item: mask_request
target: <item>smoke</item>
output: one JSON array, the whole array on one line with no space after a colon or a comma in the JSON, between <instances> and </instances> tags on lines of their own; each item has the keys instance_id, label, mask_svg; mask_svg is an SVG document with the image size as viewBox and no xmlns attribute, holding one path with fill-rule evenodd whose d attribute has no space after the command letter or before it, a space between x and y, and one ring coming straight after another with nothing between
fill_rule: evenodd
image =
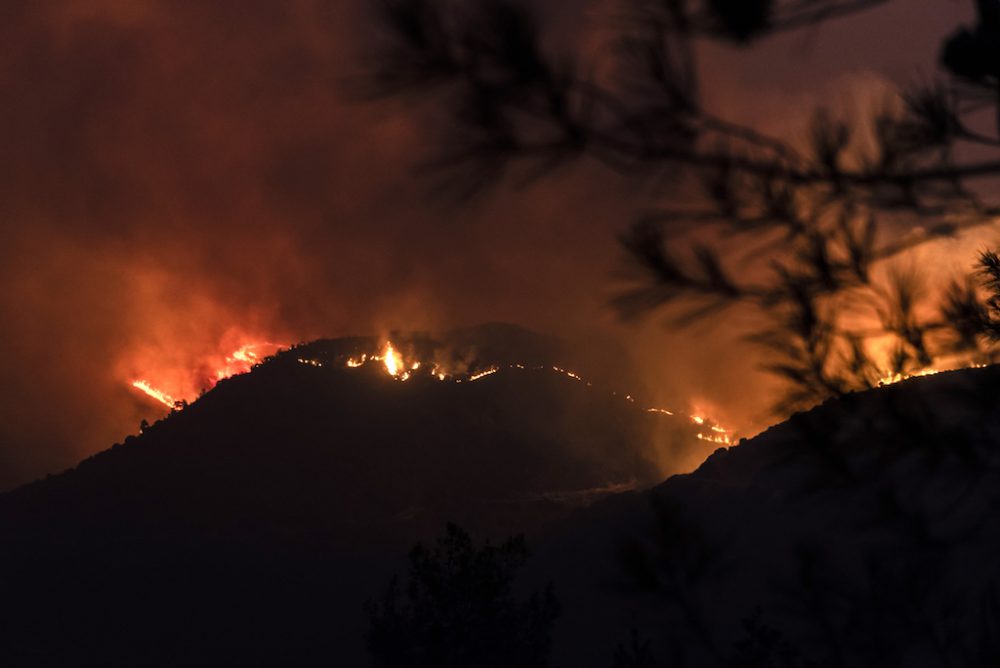
<instances>
[{"instance_id":1,"label":"smoke","mask_svg":"<svg viewBox=\"0 0 1000 668\"><path fill-rule=\"evenodd\" d=\"M247 0L196 4L176 0L13 0L1 10L0 133L5 159L0 165L0 370L5 380L0 403L0 489L58 469L114 443L160 410L127 386L136 375L155 373L182 383L239 339L292 343L316 337L444 327L504 319L570 337L615 340L643 372L651 400L675 406L708 401L722 421L750 423L761 414L761 376L731 330L669 332L656 321L637 327L622 327L606 308L612 273L620 260L614 237L647 193L641 185L586 162L524 187L506 187L467 206L429 199L419 163L434 147L426 126L428 99L360 104L349 95L373 30L364 0ZM718 49L706 53L714 99L754 116L756 99L787 100L785 112L794 117L817 84L803 80L788 55L806 47L780 39L752 58ZM925 10L902 13L915 34L900 54L872 54L883 43L875 39L842 64L841 40L855 33L835 24L814 39L807 59L832 79L883 58L890 71L914 60L914 50L931 49L965 10L924 1ZM548 4L550 26L569 43L591 16L568 2ZM876 36L901 15L889 10L870 28ZM783 71L767 73L767 63L780 63Z\"/></svg>"}]
</instances>

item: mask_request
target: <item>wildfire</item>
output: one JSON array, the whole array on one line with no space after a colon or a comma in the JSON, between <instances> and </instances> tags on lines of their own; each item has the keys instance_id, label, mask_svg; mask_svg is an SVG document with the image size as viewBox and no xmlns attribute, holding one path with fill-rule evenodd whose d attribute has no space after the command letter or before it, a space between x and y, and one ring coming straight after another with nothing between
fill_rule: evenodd
<instances>
[{"instance_id":1,"label":"wildfire","mask_svg":"<svg viewBox=\"0 0 1000 668\"><path fill-rule=\"evenodd\" d=\"M400 370L403 365L403 361L401 356L394 348L391 342L387 342L382 356L382 360L389 375L395 377L400 374Z\"/></svg>"},{"instance_id":2,"label":"wildfire","mask_svg":"<svg viewBox=\"0 0 1000 668\"><path fill-rule=\"evenodd\" d=\"M202 381L184 383L178 382L162 384L151 382L146 375L131 381L131 386L151 399L175 411L222 380L249 371L263 360L264 351L276 352L284 346L265 342L261 343L245 343L229 354L216 357L216 363L205 362L209 372L198 376ZM353 370L379 361L389 376L398 381L407 381L418 373L430 376L440 381L474 382L495 374L504 369L541 371L549 370L592 387L581 375L558 366L528 366L518 363L489 367L484 369L459 371L443 368L437 364L425 365L418 360L407 360L402 352L390 341L386 340L380 351L364 353L338 362ZM702 441L728 446L734 443L732 432L700 415L687 415L688 420L699 428L695 436ZM910 373L894 373L879 379L878 386L886 386L912 378L929 376L948 370L928 368ZM323 367L332 362L298 357L298 363L315 367ZM678 415L666 408L645 408L646 412L672 416ZM636 403L636 399L629 393L622 396L627 402ZM979 368L986 365L976 364L970 368Z\"/></svg>"},{"instance_id":3,"label":"wildfire","mask_svg":"<svg viewBox=\"0 0 1000 668\"><path fill-rule=\"evenodd\" d=\"M197 372L178 374L173 370L168 369L162 374L149 374L131 381L131 386L157 402L171 409L176 409L186 402L195 400L198 395L210 389L221 380L250 371L253 367L262 362L264 357L281 349L284 345L266 342L244 343L228 354L210 355L202 360ZM161 380L157 382L149 380L150 376L160 376ZM314 365L321 366L319 362L313 361Z\"/></svg>"},{"instance_id":4,"label":"wildfire","mask_svg":"<svg viewBox=\"0 0 1000 668\"><path fill-rule=\"evenodd\" d=\"M364 354L346 359L346 367L352 369L361 367L370 362L381 362L387 374L398 381L405 381L409 379L422 368L427 369L418 361L407 361L391 341L386 341L380 353ZM442 381L451 379L454 383L474 382L495 374L505 368L516 370L552 371L578 382L585 383L587 387L593 387L592 383L588 382L579 374L558 366L545 366L529 367L519 363L514 363L503 366L491 366L481 370L458 373L447 371L436 364L430 366L429 375ZM734 442L731 431L699 415L687 416L692 423L703 428L696 433L696 437L701 440L722 445L730 445ZM645 408L647 412L671 416L675 416L674 412L661 408ZM323 367L322 363L317 360L298 358L298 362L310 366ZM622 397L630 403L637 403L633 395L627 394Z\"/></svg>"},{"instance_id":5,"label":"wildfire","mask_svg":"<svg viewBox=\"0 0 1000 668\"><path fill-rule=\"evenodd\" d=\"M148 396L170 408L174 407L176 403L172 396L164 392L153 387L145 380L140 380L132 381L132 386L144 393Z\"/></svg>"},{"instance_id":6,"label":"wildfire","mask_svg":"<svg viewBox=\"0 0 1000 668\"><path fill-rule=\"evenodd\" d=\"M705 441L729 446L733 443L729 430L716 425L711 425L709 433L700 432L696 435L698 439ZM696 422L696 424L704 424L704 421L700 422Z\"/></svg>"},{"instance_id":7,"label":"wildfire","mask_svg":"<svg viewBox=\"0 0 1000 668\"><path fill-rule=\"evenodd\" d=\"M259 344L249 344L243 346L232 353L226 356L223 366L215 370L214 374L217 381L225 379L249 371L253 366L261 361L259 356L254 350Z\"/></svg>"},{"instance_id":8,"label":"wildfire","mask_svg":"<svg viewBox=\"0 0 1000 668\"><path fill-rule=\"evenodd\" d=\"M471 382L496 373L499 371L499 367L492 367L484 371L471 375L468 380Z\"/></svg>"},{"instance_id":9,"label":"wildfire","mask_svg":"<svg viewBox=\"0 0 1000 668\"><path fill-rule=\"evenodd\" d=\"M230 353L216 357L216 363L206 362L208 370L201 381L161 385L148 380L148 376L131 381L132 387L171 410L177 410L223 379L247 372L263 361L265 351L275 352L283 346L270 343L245 343ZM407 360L402 352L391 341L386 340L380 351L364 353L339 362L351 370L373 363L381 363L387 375L398 381L407 381L416 374L426 374L440 381L474 382L496 374L505 368L522 371L549 371L557 373L589 387L594 387L579 374L558 366L528 366L517 363L461 372L442 368L439 364L425 365L418 360ZM724 445L732 444L731 432L699 415L689 415L690 422L703 428L695 435L701 440ZM327 366L331 361L299 357L295 359L300 364L320 368ZM674 412L660 408L645 408L647 412L675 416ZM883 384L903 380L902 376L883 380ZM628 393L622 397L630 403L636 403L636 399ZM929 375L937 371L925 371L915 375Z\"/></svg>"},{"instance_id":10,"label":"wildfire","mask_svg":"<svg viewBox=\"0 0 1000 668\"><path fill-rule=\"evenodd\" d=\"M890 374L878 380L878 386L884 386L894 384L912 378L934 375L941 372L935 369L925 369L912 373L898 373Z\"/></svg>"},{"instance_id":11,"label":"wildfire","mask_svg":"<svg viewBox=\"0 0 1000 668\"><path fill-rule=\"evenodd\" d=\"M954 369L941 369L928 368L910 373L896 373L887 375L878 381L878 386L881 387L897 383L909 379L930 376ZM970 364L956 368L983 368L987 366L986 364Z\"/></svg>"}]
</instances>

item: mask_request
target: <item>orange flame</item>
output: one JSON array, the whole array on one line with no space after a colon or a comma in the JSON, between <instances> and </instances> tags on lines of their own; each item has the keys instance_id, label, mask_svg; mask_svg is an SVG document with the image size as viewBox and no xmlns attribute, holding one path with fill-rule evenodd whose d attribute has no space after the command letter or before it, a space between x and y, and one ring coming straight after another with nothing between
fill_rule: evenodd
<instances>
[{"instance_id":1,"label":"orange flame","mask_svg":"<svg viewBox=\"0 0 1000 668\"><path fill-rule=\"evenodd\" d=\"M925 377L960 368L969 368L973 369L980 368L984 368L987 364L968 364L957 367L940 369L927 368L908 373L895 373L889 374L879 379L878 386L882 387L904 381L913 378Z\"/></svg>"},{"instance_id":2,"label":"orange flame","mask_svg":"<svg viewBox=\"0 0 1000 668\"><path fill-rule=\"evenodd\" d=\"M412 377L420 368L428 368L419 361L407 361L396 349L390 341L386 341L381 353L366 354L346 359L346 367L351 368L358 368L370 361L381 361L389 375L398 380L405 381ZM591 387L594 386L577 373L558 366L550 366L528 367L523 364L514 363L503 366L492 366L479 371L463 373L444 369L437 364L430 365L430 376L442 381L450 379L456 383L473 382L497 373L503 368L523 370L550 370ZM730 445L734 442L732 432L699 415L688 415L691 422L706 429L695 434L697 438L704 441L724 445ZM673 416L674 412L661 408L645 408L647 412ZM324 366L317 361L299 358L300 363L315 366ZM625 395L624 399L631 403L636 403L636 399L631 395Z\"/></svg>"},{"instance_id":3,"label":"orange flame","mask_svg":"<svg viewBox=\"0 0 1000 668\"><path fill-rule=\"evenodd\" d=\"M153 399L172 409L175 405L175 400L168 394L151 386L146 380L137 380L132 382L132 386Z\"/></svg>"},{"instance_id":4,"label":"orange flame","mask_svg":"<svg viewBox=\"0 0 1000 668\"><path fill-rule=\"evenodd\" d=\"M161 373L153 373L147 368L141 377L131 381L131 386L150 398L172 409L177 408L180 403L192 401L200 394L210 389L221 380L250 371L253 367L263 361L262 355L280 350L283 345L266 342L245 343L231 353L222 355L210 355L204 358L197 371L178 373L177 369L161 368ZM150 380L151 377L159 377L159 381Z\"/></svg>"},{"instance_id":5,"label":"orange flame","mask_svg":"<svg viewBox=\"0 0 1000 668\"><path fill-rule=\"evenodd\" d=\"M392 343L387 341L382 358L386 369L389 374L394 377L398 376L403 363L402 358L392 345Z\"/></svg>"},{"instance_id":6,"label":"orange flame","mask_svg":"<svg viewBox=\"0 0 1000 668\"><path fill-rule=\"evenodd\" d=\"M498 372L500 368L496 367L492 367L488 369L478 373L472 375L468 378L469 382L475 381Z\"/></svg>"}]
</instances>

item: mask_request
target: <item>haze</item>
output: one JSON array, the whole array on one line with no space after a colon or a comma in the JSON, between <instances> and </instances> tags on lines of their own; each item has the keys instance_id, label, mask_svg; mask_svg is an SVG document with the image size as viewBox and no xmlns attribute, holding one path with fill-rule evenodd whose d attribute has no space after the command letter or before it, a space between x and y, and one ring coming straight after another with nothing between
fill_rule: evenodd
<instances>
[{"instance_id":1,"label":"haze","mask_svg":"<svg viewBox=\"0 0 1000 668\"><path fill-rule=\"evenodd\" d=\"M621 259L614 237L651 194L648 187L587 162L522 187L503 186L470 204L428 197L430 183L416 167L433 152L432 103L362 103L352 94L374 31L363 0L337 2L305 0L190 3L173 0L9 1L1 9L0 139L6 159L0 169L0 371L4 380L0 407L0 489L61 469L137 430L140 419L158 417L162 410L128 386L135 375L185 376L244 339L291 343L321 336L435 328L503 320L572 338L606 339L623 364L637 367L651 401L679 408L706 406L721 422L748 433L766 424L768 380L727 330L671 331L656 317L641 325L621 325L606 306ZM969 17L970 2L898 0L875 12L766 42L751 52L714 49L705 60L708 99L720 101L733 118L784 127L803 124L815 103L861 104L885 83L932 75L940 39ZM544 2L544 13L559 43L593 50L602 42L595 31L610 2ZM974 241L964 240L935 254L963 267Z\"/></svg>"}]
</instances>

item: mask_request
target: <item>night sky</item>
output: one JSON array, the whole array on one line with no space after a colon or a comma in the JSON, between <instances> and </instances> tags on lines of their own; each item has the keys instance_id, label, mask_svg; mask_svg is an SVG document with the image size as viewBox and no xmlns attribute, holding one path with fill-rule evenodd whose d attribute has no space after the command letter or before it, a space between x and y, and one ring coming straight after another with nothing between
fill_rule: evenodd
<instances>
[{"instance_id":1,"label":"night sky","mask_svg":"<svg viewBox=\"0 0 1000 668\"><path fill-rule=\"evenodd\" d=\"M460 204L433 195L421 161L433 155L436 109L432 97L364 103L358 93L366 52L378 37L363 0L246 0L195 4L179 0L7 0L0 9L0 147L0 376L0 490L62 468L135 432L141 419L164 412L128 386L136 376L184 386L206 363L249 341L292 343L313 338L507 321L574 338L609 338L640 371L653 401L667 405L704 407L731 428L750 433L766 424L768 380L724 327L670 332L656 316L639 325L621 325L607 306L623 259L614 238L642 206L655 200L657 184L625 178L587 160L527 186L503 185L480 199ZM785 131L804 128L812 108L821 102L849 111L874 101L887 84L932 76L941 39L972 14L965 0L898 0L874 12L766 41L749 51L713 47L704 54L704 96L731 118ZM597 54L602 47L601 25L612 3L557 1L542 7L553 46ZM945 268L968 266L973 250L989 236L927 248L928 258Z\"/></svg>"}]
</instances>

